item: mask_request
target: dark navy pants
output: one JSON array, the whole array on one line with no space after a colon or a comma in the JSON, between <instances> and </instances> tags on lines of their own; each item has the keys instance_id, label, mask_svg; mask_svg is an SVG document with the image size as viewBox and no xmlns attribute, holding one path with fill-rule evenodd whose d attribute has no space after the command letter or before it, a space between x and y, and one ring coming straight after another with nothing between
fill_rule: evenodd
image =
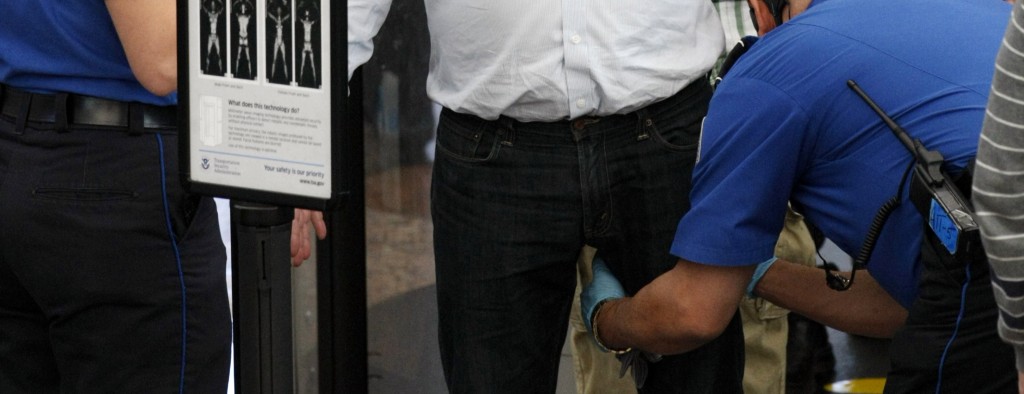
<instances>
[{"instance_id":1,"label":"dark navy pants","mask_svg":"<svg viewBox=\"0 0 1024 394\"><path fill-rule=\"evenodd\" d=\"M449 389L454 393L553 393L575 285L575 264L583 244L594 245L630 294L675 265L677 259L668 253L678 221L688 209L691 172L694 166L701 124L711 92L703 78L670 98L630 114L547 123L524 123L505 118L490 121L444 109L438 129L432 189L432 208L437 281L441 359ZM666 358L653 366L643 391L655 393L741 393L743 354L742 330L738 314L720 338L693 352Z\"/></svg>"},{"instance_id":2,"label":"dark navy pants","mask_svg":"<svg viewBox=\"0 0 1024 394\"><path fill-rule=\"evenodd\" d=\"M995 302L987 264L983 251L978 250L971 263L956 263L947 257L936 237L927 233L921 251L922 269L918 297L911 306L905 326L895 335L890 347L891 368L888 375L884 392L890 394L931 393L971 394L1018 393L1014 349L1001 340L997 331L998 309Z\"/></svg>"},{"instance_id":3,"label":"dark navy pants","mask_svg":"<svg viewBox=\"0 0 1024 394\"><path fill-rule=\"evenodd\" d=\"M212 199L185 196L179 181L177 137L173 130L147 130L139 136L109 129L71 126L69 132L56 132L52 124L29 122L23 130L15 125L16 119L6 116L0 119L0 393L224 393L227 387L231 331L225 276L225 251L219 235L216 210Z\"/></svg>"}]
</instances>

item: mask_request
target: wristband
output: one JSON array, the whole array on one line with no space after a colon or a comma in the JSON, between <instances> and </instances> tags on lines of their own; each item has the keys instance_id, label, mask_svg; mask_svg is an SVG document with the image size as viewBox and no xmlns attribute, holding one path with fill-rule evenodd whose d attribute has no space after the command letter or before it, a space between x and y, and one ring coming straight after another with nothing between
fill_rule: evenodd
<instances>
[{"instance_id":1,"label":"wristband","mask_svg":"<svg viewBox=\"0 0 1024 394\"><path fill-rule=\"evenodd\" d=\"M603 305L611 299L606 299L598 303L595 308L592 318L592 336L599 349L604 352L610 352L616 355L624 354L630 352L633 348L619 349L612 349L604 345L600 338L599 334L597 321Z\"/></svg>"},{"instance_id":2,"label":"wristband","mask_svg":"<svg viewBox=\"0 0 1024 394\"><path fill-rule=\"evenodd\" d=\"M777 257L773 257L757 265L757 266L746 289L746 296L753 298L757 296L753 293L757 284L762 278L768 269L777 261Z\"/></svg>"}]
</instances>

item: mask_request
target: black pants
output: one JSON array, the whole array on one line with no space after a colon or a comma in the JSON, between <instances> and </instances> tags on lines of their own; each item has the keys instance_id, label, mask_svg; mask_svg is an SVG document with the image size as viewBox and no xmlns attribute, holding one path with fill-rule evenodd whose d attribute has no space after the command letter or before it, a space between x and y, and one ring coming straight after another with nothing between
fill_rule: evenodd
<instances>
[{"instance_id":1,"label":"black pants","mask_svg":"<svg viewBox=\"0 0 1024 394\"><path fill-rule=\"evenodd\" d=\"M25 121L5 114L0 121L0 393L225 393L227 386L231 329L225 279L225 250L219 235L216 210L211 198L190 198L183 193L178 177L177 138L173 130L148 130L136 136L108 127L71 127L67 132L56 132L52 123Z\"/></svg>"},{"instance_id":2,"label":"black pants","mask_svg":"<svg viewBox=\"0 0 1024 394\"><path fill-rule=\"evenodd\" d=\"M708 84L703 78L673 97L630 114L547 123L524 123L505 118L491 121L446 110L441 114L432 187L432 207L438 295L440 350L448 389L453 393L554 393L560 355L565 336L574 289L577 256L585 243L596 247L630 294L673 267L678 260L668 253L680 216L689 208L690 173L694 164L701 123L710 95ZM658 393L733 393L742 392L743 354L742 328L737 314L721 336L698 349L653 363L643 392Z\"/></svg>"},{"instance_id":3,"label":"black pants","mask_svg":"<svg viewBox=\"0 0 1024 394\"><path fill-rule=\"evenodd\" d=\"M1013 349L999 338L997 331L998 310L994 300L987 264L982 253L970 264L956 264L941 257L937 241L933 239L922 246L923 270L918 298L910 309L906 325L895 336L890 348L891 369L887 378L884 393L1017 393L1017 376Z\"/></svg>"}]
</instances>

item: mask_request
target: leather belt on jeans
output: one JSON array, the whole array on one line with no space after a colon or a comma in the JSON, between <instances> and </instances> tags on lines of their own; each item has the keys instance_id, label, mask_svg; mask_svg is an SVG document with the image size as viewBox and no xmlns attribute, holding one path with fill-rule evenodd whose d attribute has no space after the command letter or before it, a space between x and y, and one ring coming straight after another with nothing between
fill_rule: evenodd
<instances>
[{"instance_id":1,"label":"leather belt on jeans","mask_svg":"<svg viewBox=\"0 0 1024 394\"><path fill-rule=\"evenodd\" d=\"M3 116L13 118L19 129L23 130L25 122L53 123L59 131L66 131L69 126L84 126L120 128L128 132L141 132L145 129L172 129L177 127L177 107L124 102L95 97L64 93L50 94L32 93L0 84L0 112Z\"/></svg>"}]
</instances>

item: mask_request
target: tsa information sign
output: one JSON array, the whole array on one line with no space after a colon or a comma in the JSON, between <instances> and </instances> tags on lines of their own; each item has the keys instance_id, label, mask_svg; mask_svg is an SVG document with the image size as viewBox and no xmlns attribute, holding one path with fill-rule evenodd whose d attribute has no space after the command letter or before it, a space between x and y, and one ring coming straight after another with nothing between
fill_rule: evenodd
<instances>
[{"instance_id":1,"label":"tsa information sign","mask_svg":"<svg viewBox=\"0 0 1024 394\"><path fill-rule=\"evenodd\" d=\"M180 72L187 80L187 89L180 89L180 100L187 105L188 155L186 155L190 182L297 196L303 198L330 199L332 191L331 135L332 95L331 89L330 12L331 2L327 0L185 0L187 18L187 46L181 47L187 60L180 63L188 69Z\"/></svg>"}]
</instances>

